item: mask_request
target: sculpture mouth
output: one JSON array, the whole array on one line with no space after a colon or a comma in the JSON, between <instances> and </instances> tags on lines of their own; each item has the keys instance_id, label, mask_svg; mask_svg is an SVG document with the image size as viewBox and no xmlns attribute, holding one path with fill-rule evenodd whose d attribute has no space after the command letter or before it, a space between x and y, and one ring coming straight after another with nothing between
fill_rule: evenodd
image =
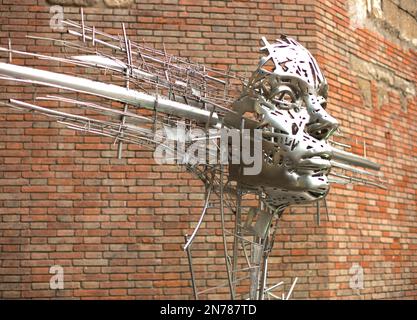
<instances>
[{"instance_id":1,"label":"sculpture mouth","mask_svg":"<svg viewBox=\"0 0 417 320\"><path fill-rule=\"evenodd\" d=\"M330 163L331 154L327 152L321 152L301 160L297 170L299 174L304 175L304 179L309 182L306 186L306 193L310 196L310 200L318 200L326 196L329 191L330 187L328 181L327 175L329 174L331 167L331 161Z\"/></svg>"},{"instance_id":2,"label":"sculpture mouth","mask_svg":"<svg viewBox=\"0 0 417 320\"><path fill-rule=\"evenodd\" d=\"M317 199L317 200L322 198L327 195L329 189L325 190L327 191L320 192L312 191L307 191L309 195Z\"/></svg>"}]
</instances>

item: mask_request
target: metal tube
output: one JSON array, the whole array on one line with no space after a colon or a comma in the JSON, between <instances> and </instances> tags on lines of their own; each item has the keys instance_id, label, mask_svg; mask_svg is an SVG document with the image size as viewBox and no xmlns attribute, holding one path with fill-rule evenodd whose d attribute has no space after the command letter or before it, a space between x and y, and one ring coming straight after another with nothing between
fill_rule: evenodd
<instances>
[{"instance_id":1,"label":"metal tube","mask_svg":"<svg viewBox=\"0 0 417 320\"><path fill-rule=\"evenodd\" d=\"M347 163L358 166L375 170L380 170L380 165L365 158L345 151L332 147L331 146L333 157L333 159L347 162Z\"/></svg>"},{"instance_id":2,"label":"metal tube","mask_svg":"<svg viewBox=\"0 0 417 320\"><path fill-rule=\"evenodd\" d=\"M181 117L192 119L198 122L205 122L209 121L210 125L216 125L218 121L217 113L213 113L210 118L210 111L201 109L174 101L172 101L160 96L156 97L130 89L111 84L108 84L74 76L70 76L52 72L0 62L0 74L14 78L41 82L46 85L66 87L70 90L81 91L91 94L100 96L153 110L156 109L157 111Z\"/></svg>"},{"instance_id":3,"label":"metal tube","mask_svg":"<svg viewBox=\"0 0 417 320\"><path fill-rule=\"evenodd\" d=\"M340 168L343 169L360 174L367 175L377 176L379 175L368 171L358 169L347 164L331 160L330 162L333 168L334 167Z\"/></svg>"}]
</instances>

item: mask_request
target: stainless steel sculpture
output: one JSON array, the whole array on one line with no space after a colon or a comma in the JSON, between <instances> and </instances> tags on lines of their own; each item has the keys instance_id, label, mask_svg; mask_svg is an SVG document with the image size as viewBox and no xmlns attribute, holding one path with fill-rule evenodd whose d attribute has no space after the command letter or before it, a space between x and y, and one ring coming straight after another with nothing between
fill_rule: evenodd
<instances>
[{"instance_id":1,"label":"stainless steel sculpture","mask_svg":"<svg viewBox=\"0 0 417 320\"><path fill-rule=\"evenodd\" d=\"M198 140L210 140L215 149L220 149L220 133L223 128L242 130L260 130L262 138L261 144L262 168L256 175L244 175L245 164L232 162L230 152L227 165L221 162L192 162L183 150L173 150L175 155L189 171L195 174L205 183L206 197L201 216L191 236L186 236L184 249L188 256L195 299L218 288L217 287L199 291L192 262L192 244L208 210L218 210L222 226L225 265L227 272L227 283L218 287L228 286L231 298L263 299L268 298L289 298L296 282L292 285L289 294L278 297L272 292L283 283L268 286L268 258L273 246L278 221L287 206L317 203L317 220L319 221L319 201L325 201L331 183L363 183L383 188L377 173L379 166L365 158L342 150L345 145L331 140L338 127L337 121L325 111L328 86L324 76L310 52L293 39L283 36L272 44L262 37L262 57L257 68L247 82L232 73L208 68L131 41L127 36L124 24L122 36L109 35L86 25L82 14L81 24L66 20L69 36L76 39L63 40L35 37L64 47L73 53L65 57L53 57L14 50L11 45L0 50L9 53L9 63L0 63L0 79L58 88L66 91L101 97L104 105L68 97L62 94L35 98L40 101L54 101L60 104L71 104L94 113L101 117L72 114L13 99L9 100L8 106L40 113L51 117L69 128L113 138L118 145L118 157L122 157L123 141L154 148L161 144L161 128L175 128L179 122L187 121L186 129L199 128L204 133L199 136L175 136L174 140L182 139L184 144L189 145ZM11 64L14 55L22 55L93 70L95 80ZM242 203L244 194L254 194L260 203L257 207L244 207ZM237 100L231 90L240 81L243 89ZM97 80L105 75L111 75L116 85ZM214 150L206 149L208 155ZM244 149L239 145L242 154Z\"/></svg>"}]
</instances>

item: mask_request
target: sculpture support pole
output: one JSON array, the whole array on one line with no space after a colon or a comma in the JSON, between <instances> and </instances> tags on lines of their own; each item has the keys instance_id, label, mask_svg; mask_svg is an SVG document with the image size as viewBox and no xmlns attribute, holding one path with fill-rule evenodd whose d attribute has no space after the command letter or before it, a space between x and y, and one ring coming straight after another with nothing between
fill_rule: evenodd
<instances>
[{"instance_id":1,"label":"sculpture support pole","mask_svg":"<svg viewBox=\"0 0 417 320\"><path fill-rule=\"evenodd\" d=\"M238 257L239 253L238 249L240 232L241 218L241 202L242 194L239 188L238 188L237 192L236 207L235 220L233 245L232 274L232 279L234 290L235 291L236 291L236 287L237 283L236 284L238 265Z\"/></svg>"},{"instance_id":2,"label":"sculpture support pole","mask_svg":"<svg viewBox=\"0 0 417 320\"><path fill-rule=\"evenodd\" d=\"M195 300L198 300L198 296L197 289L195 281L195 277L193 268L191 251L189 245L186 249L187 256L190 270L193 292ZM188 241L189 240L187 235L184 235L186 244Z\"/></svg>"},{"instance_id":3,"label":"sculpture support pole","mask_svg":"<svg viewBox=\"0 0 417 320\"><path fill-rule=\"evenodd\" d=\"M264 241L262 256L262 271L261 278L259 284L259 298L260 300L264 300L264 292L266 284L267 276L268 260L269 252L267 248L269 244L269 236L267 236ZM269 229L267 233L269 234Z\"/></svg>"},{"instance_id":4,"label":"sculpture support pole","mask_svg":"<svg viewBox=\"0 0 417 320\"><path fill-rule=\"evenodd\" d=\"M221 217L222 233L223 239L224 253L226 268L227 275L231 298L233 301L235 298L235 294L233 282L232 278L231 269L228 253L227 246L226 233L225 226L224 203L224 175L223 168L224 170L223 164L220 164L220 209Z\"/></svg>"},{"instance_id":5,"label":"sculpture support pole","mask_svg":"<svg viewBox=\"0 0 417 320\"><path fill-rule=\"evenodd\" d=\"M252 267L250 271L250 278L249 299L252 300L257 300L258 298L259 279L260 273L260 266L261 268L260 262L262 255L262 249L263 247L261 243L261 239L258 238L260 237L255 236L254 239L254 243L252 244L251 261Z\"/></svg>"}]
</instances>

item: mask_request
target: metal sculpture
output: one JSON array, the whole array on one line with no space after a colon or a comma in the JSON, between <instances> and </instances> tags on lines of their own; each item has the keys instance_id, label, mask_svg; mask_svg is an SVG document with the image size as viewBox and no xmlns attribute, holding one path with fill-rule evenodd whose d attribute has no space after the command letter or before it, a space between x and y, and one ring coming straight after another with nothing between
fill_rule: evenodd
<instances>
[{"instance_id":1,"label":"metal sculpture","mask_svg":"<svg viewBox=\"0 0 417 320\"><path fill-rule=\"evenodd\" d=\"M328 194L330 183L362 183L382 187L378 174L358 167L379 171L379 166L365 158L345 151L341 148L347 146L331 140L338 127L337 121L325 111L328 86L324 76L309 51L291 38L283 36L272 44L263 37L262 57L257 68L247 82L232 73L205 67L134 42L128 38L124 25L122 36L107 34L86 25L81 13L81 23L65 21L70 36L77 40L59 40L41 37L29 37L49 41L76 53L65 57L54 57L14 50L10 41L8 48L0 48L9 55L9 63L0 63L0 80L9 80L57 88L72 92L100 97L106 105L70 98L62 94L35 98L41 101L54 101L60 104L70 104L96 113L99 117L72 114L13 99L6 106L37 112L53 118L69 128L112 138L118 145L118 157L122 156L123 142L138 144L154 149L159 147L164 139L180 141L187 147L197 140L209 141L214 148L205 148L208 157L221 148L223 130L250 131L248 149L238 144L238 155L261 153L261 169L255 174L245 174L246 165L242 161L232 162L233 152L237 148L226 140L226 161L193 161L193 155L176 145L161 144L172 151L172 156L205 183L206 196L201 216L191 236L186 236L184 249L188 257L194 295L196 299L218 287L198 291L192 259L192 245L208 209L219 211L222 227L223 243L227 282L219 287L227 286L232 299L240 298L259 299L279 298L288 299L294 288L297 278L286 296L278 297L272 292L283 283L268 286L268 257L273 247L278 220L287 206L317 202L317 219L319 223L319 203ZM11 64L14 55L23 55L95 70L94 79L100 79L102 70L120 85ZM254 194L258 200L258 206L249 208L242 205L244 194ZM174 133L180 122L189 130L197 128L203 133L199 135ZM237 100L231 90L236 82L240 82L243 89ZM260 133L261 150L255 148L256 132Z\"/></svg>"}]
</instances>

